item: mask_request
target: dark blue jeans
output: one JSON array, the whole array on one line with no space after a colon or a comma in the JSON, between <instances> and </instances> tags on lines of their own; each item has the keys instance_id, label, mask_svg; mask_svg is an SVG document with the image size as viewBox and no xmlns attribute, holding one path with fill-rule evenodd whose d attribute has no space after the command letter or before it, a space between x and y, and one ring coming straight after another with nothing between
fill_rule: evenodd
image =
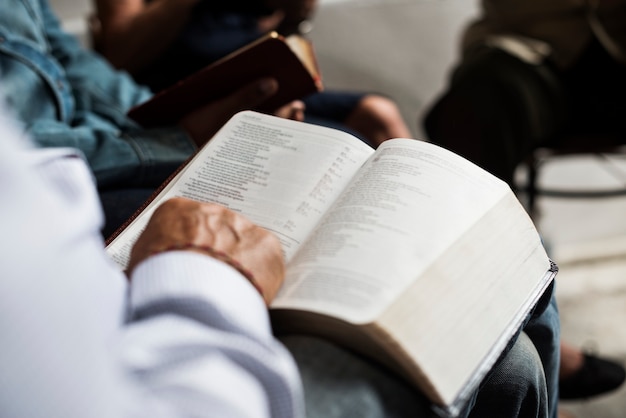
<instances>
[{"instance_id":1,"label":"dark blue jeans","mask_svg":"<svg viewBox=\"0 0 626 418\"><path fill-rule=\"evenodd\" d=\"M132 217L135 212L139 209L154 192L156 188L129 188L125 189L102 190L98 192L104 213L105 220L105 224L102 230L102 234L105 239L109 237L121 226Z\"/></svg>"}]
</instances>

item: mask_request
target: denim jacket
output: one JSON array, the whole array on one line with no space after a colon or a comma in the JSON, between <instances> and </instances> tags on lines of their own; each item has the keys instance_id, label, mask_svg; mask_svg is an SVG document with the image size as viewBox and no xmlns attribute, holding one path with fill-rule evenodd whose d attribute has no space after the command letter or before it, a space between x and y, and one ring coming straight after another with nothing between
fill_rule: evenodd
<instances>
[{"instance_id":1,"label":"denim jacket","mask_svg":"<svg viewBox=\"0 0 626 418\"><path fill-rule=\"evenodd\" d=\"M35 142L42 147L72 147L81 150L88 161L100 187L156 186L196 150L192 139L177 126L145 130L125 116L128 109L150 97L150 91L137 85L127 74L114 69L100 56L83 48L74 37L64 32L46 0L0 0L0 93Z\"/></svg>"}]
</instances>

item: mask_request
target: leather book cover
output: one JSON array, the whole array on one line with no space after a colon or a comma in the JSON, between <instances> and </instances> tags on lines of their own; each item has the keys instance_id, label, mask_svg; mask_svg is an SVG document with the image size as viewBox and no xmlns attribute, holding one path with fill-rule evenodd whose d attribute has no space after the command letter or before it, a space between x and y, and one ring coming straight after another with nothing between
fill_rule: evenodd
<instances>
[{"instance_id":1,"label":"leather book cover","mask_svg":"<svg viewBox=\"0 0 626 418\"><path fill-rule=\"evenodd\" d=\"M174 124L191 111L203 105L232 93L242 86L259 78L267 76L275 77L280 85L279 91L259 108L253 109L262 112L270 112L291 101L300 99L309 94L322 90L322 85L313 50L309 41L302 42L303 38L297 43L310 45L307 52L295 51L291 47L294 43L274 32L234 52L160 92L147 101L130 109L127 115L145 128ZM308 54L308 57L299 58L303 54Z\"/></svg>"}]
</instances>

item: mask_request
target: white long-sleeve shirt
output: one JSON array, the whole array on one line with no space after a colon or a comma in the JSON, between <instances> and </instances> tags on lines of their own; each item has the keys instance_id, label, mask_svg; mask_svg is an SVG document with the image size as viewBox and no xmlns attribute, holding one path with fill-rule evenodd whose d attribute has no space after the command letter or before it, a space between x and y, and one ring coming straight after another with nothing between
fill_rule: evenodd
<instances>
[{"instance_id":1,"label":"white long-sleeve shirt","mask_svg":"<svg viewBox=\"0 0 626 418\"><path fill-rule=\"evenodd\" d=\"M99 232L102 215L89 171L80 156L68 149L39 150L23 149L28 141L20 137L0 109L0 241L0 410L3 417L19 418L234 417L290 417L303 415L301 385L295 365L288 352L272 336L264 303L253 287L235 269L199 253L171 252L152 257L135 269L130 285L105 254Z\"/></svg>"}]
</instances>

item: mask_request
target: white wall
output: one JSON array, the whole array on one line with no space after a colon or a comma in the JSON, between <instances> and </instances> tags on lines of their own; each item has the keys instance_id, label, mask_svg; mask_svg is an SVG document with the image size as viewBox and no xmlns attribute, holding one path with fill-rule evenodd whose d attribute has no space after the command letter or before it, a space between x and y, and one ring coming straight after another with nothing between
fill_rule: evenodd
<instances>
[{"instance_id":1,"label":"white wall","mask_svg":"<svg viewBox=\"0 0 626 418\"><path fill-rule=\"evenodd\" d=\"M478 12L477 2L472 0L323 0L313 23L313 29L310 34L315 44L326 85L333 88L346 88L368 91L377 91L391 95L398 102L405 117L416 135L422 136L420 120L424 111L443 87L450 68L457 56L459 35L462 28Z\"/></svg>"}]
</instances>

